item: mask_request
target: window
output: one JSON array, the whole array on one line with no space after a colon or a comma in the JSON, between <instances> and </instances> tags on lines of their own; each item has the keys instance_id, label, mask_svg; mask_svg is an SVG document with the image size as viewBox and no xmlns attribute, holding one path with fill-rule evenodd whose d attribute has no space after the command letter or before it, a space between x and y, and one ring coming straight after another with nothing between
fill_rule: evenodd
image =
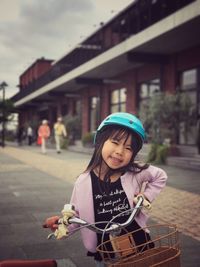
<instances>
[{"instance_id":1,"label":"window","mask_svg":"<svg viewBox=\"0 0 200 267\"><path fill-rule=\"evenodd\" d=\"M156 92L160 92L160 79L154 79L141 83L139 86L139 112L141 117L144 118L148 117L149 112L149 108L151 99ZM149 137L148 137L150 141L151 137L151 132L149 131L149 127L148 125L144 125Z\"/></svg>"},{"instance_id":2,"label":"window","mask_svg":"<svg viewBox=\"0 0 200 267\"><path fill-rule=\"evenodd\" d=\"M140 109L144 107L145 107L146 110L148 110L149 102L151 98L156 92L160 92L160 80L158 79L153 79L155 80L150 80L146 82L141 83L139 87L139 98L140 100L139 105Z\"/></svg>"},{"instance_id":3,"label":"window","mask_svg":"<svg viewBox=\"0 0 200 267\"><path fill-rule=\"evenodd\" d=\"M126 112L126 88L120 88L122 89L118 89L111 92L110 99L110 108L111 113L118 112Z\"/></svg>"},{"instance_id":4,"label":"window","mask_svg":"<svg viewBox=\"0 0 200 267\"><path fill-rule=\"evenodd\" d=\"M183 93L187 95L190 99L194 107L196 106L197 102L197 69L190 69L192 70L187 70L181 73L180 76L180 87L181 93Z\"/></svg>"},{"instance_id":5,"label":"window","mask_svg":"<svg viewBox=\"0 0 200 267\"><path fill-rule=\"evenodd\" d=\"M181 73L181 90L191 90L196 88L197 82L197 69L190 69L192 70L188 70Z\"/></svg>"},{"instance_id":6,"label":"window","mask_svg":"<svg viewBox=\"0 0 200 267\"><path fill-rule=\"evenodd\" d=\"M186 70L181 73L180 74L180 92L185 95L186 98L190 99L191 103L191 107L190 110L191 114L194 114L194 121L195 119L195 112L197 109L198 104L197 93L197 73L198 73L197 69L189 69L191 70ZM185 145L195 145L196 143L197 138L196 133L196 127L195 125L191 125L187 131L186 127L186 123L180 123L179 139L179 143Z\"/></svg>"},{"instance_id":7,"label":"window","mask_svg":"<svg viewBox=\"0 0 200 267\"><path fill-rule=\"evenodd\" d=\"M160 80L158 79L153 79L155 80L151 80L141 84L140 87L140 100L148 99L154 95L155 93L160 91Z\"/></svg>"},{"instance_id":8,"label":"window","mask_svg":"<svg viewBox=\"0 0 200 267\"><path fill-rule=\"evenodd\" d=\"M96 131L97 128L100 123L100 101L99 97L91 97L90 100L90 132Z\"/></svg>"}]
</instances>

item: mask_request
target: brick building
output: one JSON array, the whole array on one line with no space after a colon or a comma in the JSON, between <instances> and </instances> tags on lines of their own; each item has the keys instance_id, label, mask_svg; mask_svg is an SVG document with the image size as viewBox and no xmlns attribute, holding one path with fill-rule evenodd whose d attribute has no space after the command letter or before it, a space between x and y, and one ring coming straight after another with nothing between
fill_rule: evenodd
<instances>
[{"instance_id":1,"label":"brick building","mask_svg":"<svg viewBox=\"0 0 200 267\"><path fill-rule=\"evenodd\" d=\"M58 115L64 116L68 114L81 116L82 126L82 135L94 131L101 120L110 113L117 111L125 111L137 114L142 101L150 100L152 95L156 91L166 91L187 93L190 97L197 114L195 115L198 119L200 112L200 4L200 0L136 0L105 24L100 25L99 29L89 36L82 42L61 58L55 61L40 59L31 65L20 77L20 92L13 97L15 106L18 110L21 125L31 120L37 122L46 117L52 125ZM196 146L197 126L187 141L180 139L180 144Z\"/></svg>"}]
</instances>

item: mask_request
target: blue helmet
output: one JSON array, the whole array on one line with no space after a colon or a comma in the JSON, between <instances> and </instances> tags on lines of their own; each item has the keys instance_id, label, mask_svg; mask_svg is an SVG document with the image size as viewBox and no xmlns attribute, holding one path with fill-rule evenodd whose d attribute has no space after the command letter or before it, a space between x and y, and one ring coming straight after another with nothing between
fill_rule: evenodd
<instances>
[{"instance_id":1,"label":"blue helmet","mask_svg":"<svg viewBox=\"0 0 200 267\"><path fill-rule=\"evenodd\" d=\"M118 125L127 128L135 133L139 138L142 144L144 143L146 136L144 128L140 120L135 116L129 113L119 112L111 114L102 121L98 128L94 139L94 144L96 141L96 137L98 134L98 133L102 131L104 127L111 125Z\"/></svg>"}]
</instances>

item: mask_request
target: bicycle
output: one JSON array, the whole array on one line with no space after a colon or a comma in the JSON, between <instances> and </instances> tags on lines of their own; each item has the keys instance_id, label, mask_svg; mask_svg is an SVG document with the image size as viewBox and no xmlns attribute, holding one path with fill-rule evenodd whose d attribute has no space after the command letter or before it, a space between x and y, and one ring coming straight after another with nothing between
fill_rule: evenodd
<instances>
[{"instance_id":1,"label":"bicycle","mask_svg":"<svg viewBox=\"0 0 200 267\"><path fill-rule=\"evenodd\" d=\"M50 259L28 260L23 259L25 260L19 259L15 259L11 260L6 260L0 261L0 267L57 267L57 263L56 260Z\"/></svg>"},{"instance_id":2,"label":"bicycle","mask_svg":"<svg viewBox=\"0 0 200 267\"><path fill-rule=\"evenodd\" d=\"M103 260L107 267L180 267L180 257L179 234L176 226L168 224L157 224L142 228L146 232L151 230L151 239L150 241L146 238L145 242L139 245L136 245L133 238L136 233L142 229L121 235L120 234L123 228L124 229L133 221L139 210L145 206L150 207L150 204L140 195L137 199L137 203L135 207L131 209L131 213L127 221L122 224L111 222L113 221L107 222L105 229L101 229L94 224L91 224L75 216L74 207L67 203L62 211L63 217L58 220L58 228L55 232L48 235L49 239L53 237L60 239L68 235L67 227L71 224L78 224L79 226L75 231L79 230L83 227L87 227L89 229L98 233L102 233L102 241L105 234L110 234L110 240L103 242L97 247L97 251L100 253ZM109 251L108 247L112 247Z\"/></svg>"},{"instance_id":3,"label":"bicycle","mask_svg":"<svg viewBox=\"0 0 200 267\"><path fill-rule=\"evenodd\" d=\"M142 229L146 231L150 229L151 235L151 240L146 240L143 244L137 245L135 244L133 236L138 230L126 234L120 235L121 231L133 221L139 210L145 206L150 209L150 204L141 196L139 196L135 208L131 209L131 213L127 221L123 224L107 222L107 226L103 229L98 228L95 224L91 224L75 216L74 208L71 204L66 204L62 212L63 217L60 218L58 222L58 228L55 232L48 235L49 239L53 237L58 239L67 236L67 227L71 224L77 224L80 226L75 230L77 231L84 226L93 231L102 233L102 241L104 234L109 233L111 238L107 241L103 242L97 247L97 250L100 254L107 267L180 267L180 257L179 236L178 231L175 225L163 224L156 224ZM8 260L0 261L0 267L57 267L57 261L49 258L44 260ZM113 249L108 250L108 246ZM150 246L153 242L154 247Z\"/></svg>"}]
</instances>

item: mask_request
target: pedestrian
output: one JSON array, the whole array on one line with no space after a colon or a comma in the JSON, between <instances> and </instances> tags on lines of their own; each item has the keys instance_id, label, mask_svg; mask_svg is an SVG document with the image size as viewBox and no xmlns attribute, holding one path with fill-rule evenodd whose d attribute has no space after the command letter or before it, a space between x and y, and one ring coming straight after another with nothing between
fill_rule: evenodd
<instances>
[{"instance_id":1,"label":"pedestrian","mask_svg":"<svg viewBox=\"0 0 200 267\"><path fill-rule=\"evenodd\" d=\"M28 141L28 145L31 146L33 141L33 130L31 126L29 125L27 129L27 135Z\"/></svg>"},{"instance_id":2,"label":"pedestrian","mask_svg":"<svg viewBox=\"0 0 200 267\"><path fill-rule=\"evenodd\" d=\"M38 138L40 139L39 143L41 144L41 150L43 154L46 154L46 142L50 135L50 129L48 125L48 121L46 119L44 120L43 120L41 125L39 126L38 133Z\"/></svg>"},{"instance_id":3,"label":"pedestrian","mask_svg":"<svg viewBox=\"0 0 200 267\"><path fill-rule=\"evenodd\" d=\"M57 153L61 153L61 146L63 138L63 137L67 137L67 132L65 126L62 121L62 117L58 117L57 120L57 121L54 125L54 134L55 138L56 148Z\"/></svg>"},{"instance_id":4,"label":"pedestrian","mask_svg":"<svg viewBox=\"0 0 200 267\"><path fill-rule=\"evenodd\" d=\"M22 144L23 139L24 135L24 127L21 125L19 125L17 132L17 141L19 146L23 145Z\"/></svg>"},{"instance_id":5,"label":"pedestrian","mask_svg":"<svg viewBox=\"0 0 200 267\"><path fill-rule=\"evenodd\" d=\"M75 206L76 214L85 220L92 224L104 221L111 221L119 212L128 210L135 205L134 200L137 196L142 194L150 203L155 199L166 184L167 176L165 172L161 169L152 165L136 162L135 157L142 147L145 140L145 131L141 122L136 116L128 113L118 112L120 113L113 113L103 120L97 130L95 138L95 147L94 152L87 168L76 180L70 203ZM88 256L93 256L97 266L105 266L101 258L100 254L96 252L96 248L102 241L102 234L97 234L87 229L81 229L82 239ZM150 242L150 247L154 246L149 233L141 228L146 228L147 216L142 210L136 215L135 220L125 230L129 232L139 229L138 235L132 235L137 246L138 245L146 242L146 237ZM55 224L59 217L53 217L46 220L45 227L55 227ZM116 218L114 222L122 223L126 221L130 214L124 213L123 215ZM68 227L69 232L77 226L72 224ZM104 241L109 239L109 234L104 235ZM105 225L101 223L101 227L96 225L101 228ZM147 186L144 188L144 183Z\"/></svg>"}]
</instances>

